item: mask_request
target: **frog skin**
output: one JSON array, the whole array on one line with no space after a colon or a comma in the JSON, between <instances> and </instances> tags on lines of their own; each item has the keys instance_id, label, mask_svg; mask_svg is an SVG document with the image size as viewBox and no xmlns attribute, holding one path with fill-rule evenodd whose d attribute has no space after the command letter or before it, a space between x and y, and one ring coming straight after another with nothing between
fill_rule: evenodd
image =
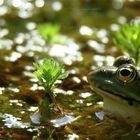
<instances>
[{"instance_id":1,"label":"frog skin","mask_svg":"<svg viewBox=\"0 0 140 140\"><path fill-rule=\"evenodd\" d=\"M116 60L113 65L114 66L103 66L96 69L90 73L89 73L87 77L93 91L103 97L104 102L103 107L106 110L116 115L116 116L120 116L126 119L126 118L132 121L133 122L140 122L140 68L136 67L135 63L133 59L125 56L121 56L116 59Z\"/></svg>"}]
</instances>

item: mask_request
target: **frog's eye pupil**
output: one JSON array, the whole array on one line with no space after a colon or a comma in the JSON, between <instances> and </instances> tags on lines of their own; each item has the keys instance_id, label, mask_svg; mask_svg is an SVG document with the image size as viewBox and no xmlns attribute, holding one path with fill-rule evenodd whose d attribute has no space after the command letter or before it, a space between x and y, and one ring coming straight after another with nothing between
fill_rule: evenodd
<instances>
[{"instance_id":1,"label":"frog's eye pupil","mask_svg":"<svg viewBox=\"0 0 140 140\"><path fill-rule=\"evenodd\" d=\"M117 79L122 82L125 83L125 84L134 80L136 76L136 71L134 67L130 66L122 66L124 67L119 67L117 71Z\"/></svg>"},{"instance_id":2,"label":"frog's eye pupil","mask_svg":"<svg viewBox=\"0 0 140 140\"><path fill-rule=\"evenodd\" d=\"M129 76L131 73L131 71L127 69L124 69L120 71L120 74L123 76Z\"/></svg>"}]
</instances>

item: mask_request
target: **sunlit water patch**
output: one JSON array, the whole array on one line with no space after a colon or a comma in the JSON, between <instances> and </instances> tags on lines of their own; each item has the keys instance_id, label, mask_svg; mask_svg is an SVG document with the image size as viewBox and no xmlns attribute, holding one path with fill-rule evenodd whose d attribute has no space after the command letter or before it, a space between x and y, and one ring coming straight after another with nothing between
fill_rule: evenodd
<instances>
[{"instance_id":1,"label":"sunlit water patch","mask_svg":"<svg viewBox=\"0 0 140 140\"><path fill-rule=\"evenodd\" d=\"M37 124L39 125L41 122L41 117L42 117L40 113L38 112L40 111L36 111L33 115L30 116L30 118L32 122L32 123Z\"/></svg>"},{"instance_id":2,"label":"sunlit water patch","mask_svg":"<svg viewBox=\"0 0 140 140\"><path fill-rule=\"evenodd\" d=\"M31 52L33 53L36 52L42 52L44 51L44 47L43 47L45 44L45 42L41 37L36 31L31 31L30 33L26 34L21 33L19 34L18 35L15 39L15 41L19 44L23 43L23 41L27 41L26 42L25 46L21 45L18 45L16 49L18 49L16 50L22 53L26 53L29 54L29 57Z\"/></svg>"},{"instance_id":3,"label":"sunlit water patch","mask_svg":"<svg viewBox=\"0 0 140 140\"><path fill-rule=\"evenodd\" d=\"M4 93L2 92L6 89L4 87L0 87L0 95Z\"/></svg>"},{"instance_id":4,"label":"sunlit water patch","mask_svg":"<svg viewBox=\"0 0 140 140\"><path fill-rule=\"evenodd\" d=\"M80 137L76 134L70 134L67 136L68 140L76 140Z\"/></svg>"},{"instance_id":5,"label":"sunlit water patch","mask_svg":"<svg viewBox=\"0 0 140 140\"><path fill-rule=\"evenodd\" d=\"M32 22L31 22L27 24L26 23L26 27L29 31L29 33L18 33L14 40L17 45L16 50L18 53L25 54L30 57L36 56L37 57L39 55L37 53L43 53L45 57L45 54L56 58L59 58L59 60L63 61L65 64L70 65L75 61L81 62L83 59L81 51L80 53L80 48L81 48L79 44L78 44L73 40L65 36L60 34L59 37L60 40L62 40L58 43L57 41L53 40L55 37L52 38L50 42L51 43L46 44L46 40L43 39L39 33L35 30L36 26L36 24Z\"/></svg>"},{"instance_id":6,"label":"sunlit water patch","mask_svg":"<svg viewBox=\"0 0 140 140\"><path fill-rule=\"evenodd\" d=\"M50 49L49 51L49 55L55 57L56 57L62 60L65 64L70 65L74 62L72 61L82 61L83 59L82 55L79 50L80 49L80 45L79 47L78 44L77 45L74 41L66 39L68 40L66 41L68 41L66 45L58 44L53 45Z\"/></svg>"},{"instance_id":7,"label":"sunlit water patch","mask_svg":"<svg viewBox=\"0 0 140 140\"><path fill-rule=\"evenodd\" d=\"M105 49L105 45L97 42L98 41L93 40L89 40L87 43L88 45L99 53L104 53Z\"/></svg>"},{"instance_id":8,"label":"sunlit water patch","mask_svg":"<svg viewBox=\"0 0 140 140\"><path fill-rule=\"evenodd\" d=\"M8 13L9 9L8 7L3 5L4 6L0 6L0 16L2 16Z\"/></svg>"},{"instance_id":9,"label":"sunlit water patch","mask_svg":"<svg viewBox=\"0 0 140 140\"><path fill-rule=\"evenodd\" d=\"M11 106L12 105L16 104L16 106L22 107L23 105L21 101L21 104L19 100L9 100Z\"/></svg>"},{"instance_id":10,"label":"sunlit water patch","mask_svg":"<svg viewBox=\"0 0 140 140\"><path fill-rule=\"evenodd\" d=\"M60 127L70 123L76 120L77 118L73 116L69 115L65 115L64 117L53 120L51 120L51 124L52 123L54 127Z\"/></svg>"},{"instance_id":11,"label":"sunlit water patch","mask_svg":"<svg viewBox=\"0 0 140 140\"><path fill-rule=\"evenodd\" d=\"M99 112L95 112L96 117L101 120L105 119L104 118L104 114L105 115L103 111L97 111Z\"/></svg>"},{"instance_id":12,"label":"sunlit water patch","mask_svg":"<svg viewBox=\"0 0 140 140\"><path fill-rule=\"evenodd\" d=\"M63 7L62 3L59 1L54 1L51 6L54 11L60 11Z\"/></svg>"},{"instance_id":13,"label":"sunlit water patch","mask_svg":"<svg viewBox=\"0 0 140 140\"><path fill-rule=\"evenodd\" d=\"M83 98L86 98L91 96L92 94L88 92L84 92L86 93L81 93L79 96Z\"/></svg>"},{"instance_id":14,"label":"sunlit water patch","mask_svg":"<svg viewBox=\"0 0 140 140\"><path fill-rule=\"evenodd\" d=\"M10 86L10 87L7 88L7 90L12 92L13 93L17 93L21 90L19 88Z\"/></svg>"},{"instance_id":15,"label":"sunlit water patch","mask_svg":"<svg viewBox=\"0 0 140 140\"><path fill-rule=\"evenodd\" d=\"M5 126L9 128L29 128L30 127L30 123L23 123L21 119L22 118L18 118L10 114L0 114L0 117L4 119L1 121L3 121Z\"/></svg>"},{"instance_id":16,"label":"sunlit water patch","mask_svg":"<svg viewBox=\"0 0 140 140\"><path fill-rule=\"evenodd\" d=\"M13 52L9 55L11 56L5 56L4 60L5 59L7 61L15 62L17 60L21 57L22 57L22 54L18 52Z\"/></svg>"},{"instance_id":17,"label":"sunlit water patch","mask_svg":"<svg viewBox=\"0 0 140 140\"><path fill-rule=\"evenodd\" d=\"M10 50L11 49L13 45L13 41L9 39L0 39L0 45L1 43L0 47L0 51L1 49Z\"/></svg>"},{"instance_id":18,"label":"sunlit water patch","mask_svg":"<svg viewBox=\"0 0 140 140\"><path fill-rule=\"evenodd\" d=\"M89 27L85 25L82 25L79 30L80 34L83 35L90 35L88 36L93 35L94 31L94 30Z\"/></svg>"},{"instance_id":19,"label":"sunlit water patch","mask_svg":"<svg viewBox=\"0 0 140 140\"><path fill-rule=\"evenodd\" d=\"M93 59L97 64L97 66L101 66L105 64L105 65L112 66L115 59L113 56L105 56L99 55L95 55L94 54ZM94 66L93 65L93 67L94 67Z\"/></svg>"}]
</instances>

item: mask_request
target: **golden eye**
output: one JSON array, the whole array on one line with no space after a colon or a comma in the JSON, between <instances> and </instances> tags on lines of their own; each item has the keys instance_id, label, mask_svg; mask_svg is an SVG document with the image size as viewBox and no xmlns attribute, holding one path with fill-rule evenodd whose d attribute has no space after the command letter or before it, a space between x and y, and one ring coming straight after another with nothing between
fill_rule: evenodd
<instances>
[{"instance_id":1,"label":"golden eye","mask_svg":"<svg viewBox=\"0 0 140 140\"><path fill-rule=\"evenodd\" d=\"M133 81L136 76L136 70L134 68L130 67L120 67L122 68L118 68L117 74L117 78L124 83L125 83Z\"/></svg>"}]
</instances>

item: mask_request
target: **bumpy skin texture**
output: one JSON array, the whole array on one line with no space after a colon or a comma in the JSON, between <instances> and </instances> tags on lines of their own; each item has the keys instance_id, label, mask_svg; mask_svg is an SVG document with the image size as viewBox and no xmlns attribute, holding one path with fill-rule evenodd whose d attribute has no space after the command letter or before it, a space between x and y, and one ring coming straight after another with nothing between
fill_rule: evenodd
<instances>
[{"instance_id":1,"label":"bumpy skin texture","mask_svg":"<svg viewBox=\"0 0 140 140\"><path fill-rule=\"evenodd\" d=\"M112 94L120 97L125 100L129 100L129 101L133 102L133 101L139 104L140 104L140 70L135 65L135 63L133 59L125 56L120 56L122 57L117 58L113 65L114 66L108 67L106 66L100 67L95 70L88 75L88 80L92 87L100 88L101 89L108 92L110 94ZM123 79L129 79L128 81L123 81ZM130 73L128 70L131 70L131 76ZM121 73L120 71L121 69ZM130 79L129 78L130 76Z\"/></svg>"}]
</instances>

